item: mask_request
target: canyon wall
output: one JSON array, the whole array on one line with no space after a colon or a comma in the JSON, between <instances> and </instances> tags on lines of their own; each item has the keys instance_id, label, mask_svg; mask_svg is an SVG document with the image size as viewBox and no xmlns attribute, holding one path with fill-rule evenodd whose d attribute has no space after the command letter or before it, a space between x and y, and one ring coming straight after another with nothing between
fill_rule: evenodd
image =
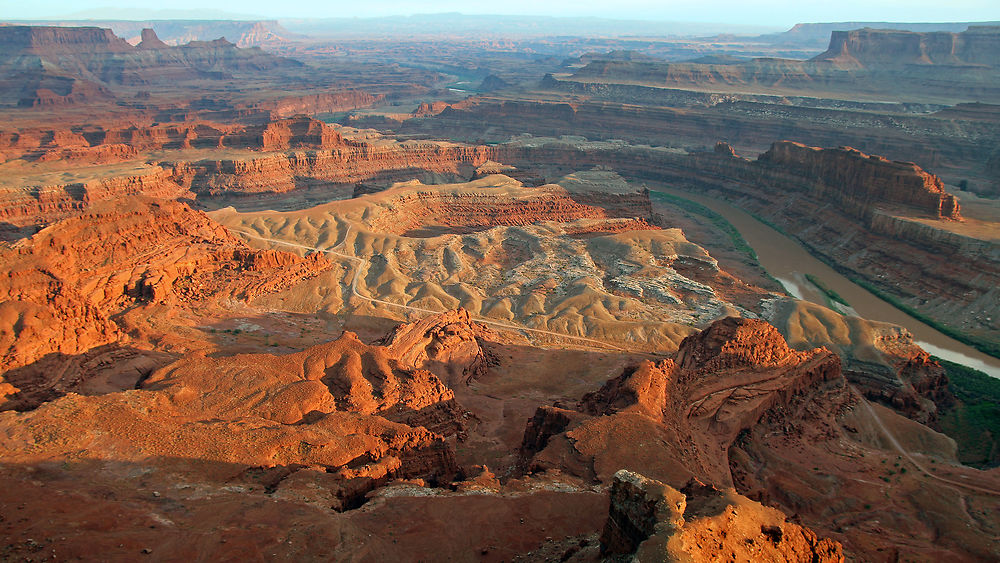
<instances>
[{"instance_id":1,"label":"canyon wall","mask_svg":"<svg viewBox=\"0 0 1000 563\"><path fill-rule=\"evenodd\" d=\"M385 183L427 176L466 180L491 157L493 149L438 142L416 141L397 142L385 140L366 141L346 140L334 129L304 115L249 125L225 125L211 122L77 131L34 130L0 133L0 151L8 158L38 162L65 161L87 164L111 164L136 160L140 152L201 148L239 149L229 158L188 160L190 153L181 153L174 160L164 161L141 172L90 181L53 184L24 182L0 188L0 220L5 237L18 236L21 228L43 225L83 209L97 201L137 194L174 199L186 195L230 195L285 192L307 186L345 185L374 180Z\"/></svg>"},{"instance_id":2,"label":"canyon wall","mask_svg":"<svg viewBox=\"0 0 1000 563\"><path fill-rule=\"evenodd\" d=\"M906 31L867 29L832 32L829 50L808 61L774 58L757 58L732 64L650 61L594 60L575 72L569 81L623 84L635 83L659 87L728 92L740 91L824 97L849 96L853 99L875 95L908 102L933 101L940 103L985 101L996 103L1000 100L1000 90L997 86L998 66L996 61L1000 59L1000 26L972 26L962 33L934 32L919 33Z\"/></svg>"},{"instance_id":3,"label":"canyon wall","mask_svg":"<svg viewBox=\"0 0 1000 563\"><path fill-rule=\"evenodd\" d=\"M375 179L384 181L407 180L429 173L446 175L451 178L469 178L475 168L489 160L490 151L485 147L473 147L427 142L412 142L377 144L347 142L344 146L323 150L313 150L274 154L251 159L204 160L176 164L173 177L196 193L212 195L233 195L266 192L285 192L304 186L331 184L346 184Z\"/></svg>"},{"instance_id":4,"label":"canyon wall","mask_svg":"<svg viewBox=\"0 0 1000 563\"><path fill-rule=\"evenodd\" d=\"M988 338L998 330L990 319L1000 317L1000 312L982 304L997 292L995 260L983 263L980 257L997 255L996 245L949 228L935 228L933 220L958 221L961 217L958 201L944 190L940 180L911 163L896 162L850 149L818 149L791 142L778 142L754 161L739 157L724 143L713 152L688 153L678 149L630 146L620 142L590 143L579 140L527 139L495 146L472 146L426 141L348 140L317 121L298 117L259 125L216 127L210 125L53 135L45 143L104 147L218 145L270 150L259 156L249 153L231 158L169 161L139 178L119 178L92 183L8 190L0 207L8 238L19 236L25 227L38 226L115 194L142 193L158 196L187 193L212 196L285 192L304 187L344 186L378 179L382 184L431 175L448 180L472 178L479 167L494 162L516 165L524 177L548 178L595 166L607 166L632 179L654 181L717 194L780 226L825 259L849 271L918 310ZM608 203L586 200L594 194L574 193L573 204ZM42 144L41 136L28 143L26 135L7 143ZM940 268L941 256L950 256L950 268ZM900 285L887 284L886 279L900 280ZM35 148L44 155L51 149Z\"/></svg>"},{"instance_id":5,"label":"canyon wall","mask_svg":"<svg viewBox=\"0 0 1000 563\"><path fill-rule=\"evenodd\" d=\"M804 185L817 200L837 204L840 209L859 218L868 219L876 206L898 204L935 218L960 219L957 198L945 191L941 180L912 163L890 161L883 157L865 154L849 147L826 149L806 146L798 143L784 141L775 143L752 164L768 170L760 175L766 176L768 183L787 175L786 186ZM724 153L732 151L721 144L717 149Z\"/></svg>"},{"instance_id":6,"label":"canyon wall","mask_svg":"<svg viewBox=\"0 0 1000 563\"><path fill-rule=\"evenodd\" d=\"M30 233L40 227L81 213L95 203L111 200L123 200L130 196L143 196L172 199L191 193L174 181L174 171L157 167L141 175L127 176L115 176L87 182L41 186L28 189L6 188L0 192L0 238L20 238L23 233Z\"/></svg>"},{"instance_id":7,"label":"canyon wall","mask_svg":"<svg viewBox=\"0 0 1000 563\"><path fill-rule=\"evenodd\" d=\"M728 145L719 145L714 152L689 153L665 148L620 146L613 143L591 143L534 139L499 146L495 160L556 174L592 166L608 166L630 179L653 181L719 197L771 222L801 241L812 253L934 319L986 342L998 340L1000 329L993 320L999 318L997 286L1000 282L999 252L997 243L953 231L946 223L935 228L933 220L953 222L960 218L955 197L940 191L940 181L912 164L892 162L845 149L814 149L782 141L755 162L736 156Z\"/></svg>"},{"instance_id":8,"label":"canyon wall","mask_svg":"<svg viewBox=\"0 0 1000 563\"><path fill-rule=\"evenodd\" d=\"M652 147L630 147L619 151L613 144L579 143L541 139L536 142L529 140L502 145L496 148L497 159L529 168L533 165L592 166L603 165L612 167L632 176L654 178L661 171L666 178L672 173L684 173L692 179L704 173L709 178L753 181L789 192L804 192L816 200L847 207L846 211L860 218L868 216L879 205L900 206L937 218L959 219L959 205L956 198L944 190L941 180L912 163L894 162L879 156L870 156L850 148L823 149L786 141L776 142L755 161L738 158L730 146L720 142L713 153L695 153Z\"/></svg>"},{"instance_id":9,"label":"canyon wall","mask_svg":"<svg viewBox=\"0 0 1000 563\"><path fill-rule=\"evenodd\" d=\"M367 228L376 233L404 234L418 230L430 223L449 232L466 233L482 231L499 226L525 226L547 221L566 223L582 219L632 219L632 221L600 223L592 227L600 232L612 232L624 230L656 229L646 222L652 217L651 204L648 193L638 192L623 195L589 194L583 197L552 185L538 187L512 195L498 190L494 193L448 193L432 188L425 191L414 189L387 191L380 210L373 211L365 221ZM587 231L581 226L581 234Z\"/></svg>"},{"instance_id":10,"label":"canyon wall","mask_svg":"<svg viewBox=\"0 0 1000 563\"><path fill-rule=\"evenodd\" d=\"M451 138L475 143L504 142L526 133L543 137L558 137L568 132L594 140L622 140L629 143L681 147L696 151L711 146L722 139L744 153L765 152L773 140L786 139L814 146L852 146L866 153L884 155L893 160L918 162L954 184L966 179L972 191L991 193L995 184L1000 184L1000 168L988 166L999 142L1000 106L985 104L963 104L946 110L936 106L823 101L817 106L803 105L802 99L783 96L748 96L744 94L712 94L643 86L552 80L557 86L543 88L584 96L570 103L480 96L452 105L434 116L405 120L397 129L402 133Z\"/></svg>"},{"instance_id":11,"label":"canyon wall","mask_svg":"<svg viewBox=\"0 0 1000 563\"><path fill-rule=\"evenodd\" d=\"M0 51L5 57L0 63L5 79L0 82L0 103L25 107L52 105L67 105L93 99L93 94L82 96L83 92L98 89L109 97L113 96L109 88L164 86L175 88L179 83L232 78L234 73L271 73L302 69L304 65L300 62L266 53L257 48L241 49L224 39L209 41L193 41L183 46L171 47L160 41L152 30L144 30L142 43L135 47L106 29L90 27L0 26Z\"/></svg>"},{"instance_id":12,"label":"canyon wall","mask_svg":"<svg viewBox=\"0 0 1000 563\"><path fill-rule=\"evenodd\" d=\"M201 120L162 123L143 127L132 125L123 128L90 126L58 129L34 128L0 131L0 156L5 160L21 159L29 161L70 161L85 164L99 164L121 162L138 158L140 152L196 148L232 148L268 151L292 148L328 148L344 145L343 139L336 130L301 114L286 118L269 118L258 123L223 123Z\"/></svg>"},{"instance_id":13,"label":"canyon wall","mask_svg":"<svg viewBox=\"0 0 1000 563\"><path fill-rule=\"evenodd\" d=\"M110 30L96 27L77 27L71 28L40 26L4 26L0 31L0 48L9 55L20 52L45 54L52 53L76 53L82 48L97 53L127 53L134 52L135 48Z\"/></svg>"},{"instance_id":14,"label":"canyon wall","mask_svg":"<svg viewBox=\"0 0 1000 563\"><path fill-rule=\"evenodd\" d=\"M180 45L195 41L208 41L223 37L241 47L266 46L278 46L286 43L289 39L302 37L286 30L276 20L240 21L214 20L172 20L89 20L91 25L109 29L116 35L134 44L140 40L145 29L153 30L170 45ZM32 21L33 25L44 26L79 27L80 21Z\"/></svg>"},{"instance_id":15,"label":"canyon wall","mask_svg":"<svg viewBox=\"0 0 1000 563\"><path fill-rule=\"evenodd\" d=\"M866 28L847 31L832 31L828 49L811 60L866 66L945 65L982 65L992 67L1000 66L1000 26L970 25L966 31L953 33L943 31L929 32L920 32Z\"/></svg>"}]
</instances>

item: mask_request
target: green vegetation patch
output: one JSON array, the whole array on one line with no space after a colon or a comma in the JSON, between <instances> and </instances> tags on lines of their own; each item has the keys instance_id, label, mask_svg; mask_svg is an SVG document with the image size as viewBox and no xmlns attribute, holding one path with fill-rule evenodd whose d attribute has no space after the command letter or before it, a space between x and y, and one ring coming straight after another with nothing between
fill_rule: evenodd
<instances>
[{"instance_id":1,"label":"green vegetation patch","mask_svg":"<svg viewBox=\"0 0 1000 563\"><path fill-rule=\"evenodd\" d=\"M754 218L800 244L813 256L829 266L852 282L892 305L903 312L946 335L960 342L967 344L988 355L1000 358L1000 343L995 341L964 332L931 317L904 303L898 298L880 289L856 272L833 261L773 222L754 214ZM671 194L650 190L651 197L659 199L687 211L706 217L717 227L729 236L735 247L757 261L756 254L735 227L719 214L696 202ZM842 300L836 300L845 304Z\"/></svg>"},{"instance_id":2,"label":"green vegetation patch","mask_svg":"<svg viewBox=\"0 0 1000 563\"><path fill-rule=\"evenodd\" d=\"M703 205L694 201L668 193L650 190L651 198L660 200L688 212L702 216L709 220L713 225L727 236L738 251L747 254L754 262L758 261L757 255L753 249L746 241L738 230L723 216Z\"/></svg>"},{"instance_id":3,"label":"green vegetation patch","mask_svg":"<svg viewBox=\"0 0 1000 563\"><path fill-rule=\"evenodd\" d=\"M949 381L952 394L960 401L956 406L940 414L940 425L943 432L957 441L959 460L964 464L982 467L990 467L1000 465L1000 380L972 368L936 357L934 357L945 369Z\"/></svg>"},{"instance_id":4,"label":"green vegetation patch","mask_svg":"<svg viewBox=\"0 0 1000 563\"><path fill-rule=\"evenodd\" d=\"M956 329L933 318L905 304L899 299L877 288L871 283L848 270L837 268L844 275L853 282L912 317L948 336L958 341L969 345L984 353L994 357L1000 358L1000 346L995 342L978 337Z\"/></svg>"},{"instance_id":5,"label":"green vegetation patch","mask_svg":"<svg viewBox=\"0 0 1000 563\"><path fill-rule=\"evenodd\" d=\"M1000 343L970 334L952 327L929 316L904 303L894 296L880 289L856 272L833 261L807 244L774 223L754 214L755 218L787 237L798 242L813 256L829 266L855 284L865 289L882 300L887 302L908 315L946 335L960 342L967 344L988 355L1000 358Z\"/></svg>"},{"instance_id":6,"label":"green vegetation patch","mask_svg":"<svg viewBox=\"0 0 1000 563\"><path fill-rule=\"evenodd\" d=\"M849 303L835 291L827 286L817 277L811 274L805 274L805 278L824 294L830 301L842 304L842 305L850 307Z\"/></svg>"}]
</instances>

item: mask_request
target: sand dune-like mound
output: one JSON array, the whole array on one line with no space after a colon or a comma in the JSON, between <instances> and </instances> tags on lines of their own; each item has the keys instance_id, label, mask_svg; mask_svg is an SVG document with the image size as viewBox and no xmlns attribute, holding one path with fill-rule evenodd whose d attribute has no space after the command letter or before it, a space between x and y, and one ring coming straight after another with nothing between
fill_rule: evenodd
<instances>
[{"instance_id":1,"label":"sand dune-like mound","mask_svg":"<svg viewBox=\"0 0 1000 563\"><path fill-rule=\"evenodd\" d=\"M637 190L629 192L616 185L610 192L582 188L577 180L572 192L555 183L531 189L506 176L492 175L464 184L426 186L411 181L381 192L296 212L238 213L230 209L211 213L215 220L251 236L255 244L278 243L333 250L332 257L351 261L357 270L339 282L345 288L328 302L342 302L355 311L377 310L399 315L412 308L436 311L462 306L475 316L541 330L671 351L695 327L730 314L752 315L766 292L737 281L700 247L687 241L681 230L654 227L647 195ZM273 298L296 300L292 295L277 295Z\"/></svg>"}]
</instances>

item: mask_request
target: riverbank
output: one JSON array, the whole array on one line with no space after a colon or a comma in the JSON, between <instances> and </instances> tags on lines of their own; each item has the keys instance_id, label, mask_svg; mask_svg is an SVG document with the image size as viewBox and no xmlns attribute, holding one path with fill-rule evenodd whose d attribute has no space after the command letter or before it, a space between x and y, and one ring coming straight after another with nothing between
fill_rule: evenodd
<instances>
[{"instance_id":1,"label":"riverbank","mask_svg":"<svg viewBox=\"0 0 1000 563\"><path fill-rule=\"evenodd\" d=\"M688 200L712 211L725 219L751 248L769 274L784 283L802 280L800 286L787 289L795 296L827 307L828 296L811 285L805 277L807 273L820 281L850 305L857 315L867 319L891 323L907 328L918 343L933 353L948 360L983 372L995 378L1000 378L1000 360L954 337L949 333L921 320L898 307L881 292L867 284L857 283L830 265L818 259L797 240L788 236L765 222L726 202L689 192L655 184L650 184L651 193L663 193L674 197Z\"/></svg>"}]
</instances>

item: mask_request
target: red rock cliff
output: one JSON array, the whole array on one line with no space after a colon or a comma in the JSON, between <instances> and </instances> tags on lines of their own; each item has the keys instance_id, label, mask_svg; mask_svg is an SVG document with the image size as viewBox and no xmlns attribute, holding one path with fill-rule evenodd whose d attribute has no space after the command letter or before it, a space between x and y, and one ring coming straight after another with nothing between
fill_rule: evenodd
<instances>
[{"instance_id":1,"label":"red rock cliff","mask_svg":"<svg viewBox=\"0 0 1000 563\"><path fill-rule=\"evenodd\" d=\"M812 147L789 141L781 141L773 144L770 150L760 156L757 162L778 174L787 174L801 177L814 195L820 199L846 205L857 213L862 213L872 205L882 203L907 205L940 218L959 219L959 205L957 199L945 191L941 180L912 163L895 162L879 156L868 155L850 147L827 149Z\"/></svg>"},{"instance_id":2,"label":"red rock cliff","mask_svg":"<svg viewBox=\"0 0 1000 563\"><path fill-rule=\"evenodd\" d=\"M28 52L37 54L72 53L84 49L90 52L113 53L126 53L134 51L134 47L114 34L110 29L94 27L23 26L2 26L0 30L0 49L11 52Z\"/></svg>"}]
</instances>

